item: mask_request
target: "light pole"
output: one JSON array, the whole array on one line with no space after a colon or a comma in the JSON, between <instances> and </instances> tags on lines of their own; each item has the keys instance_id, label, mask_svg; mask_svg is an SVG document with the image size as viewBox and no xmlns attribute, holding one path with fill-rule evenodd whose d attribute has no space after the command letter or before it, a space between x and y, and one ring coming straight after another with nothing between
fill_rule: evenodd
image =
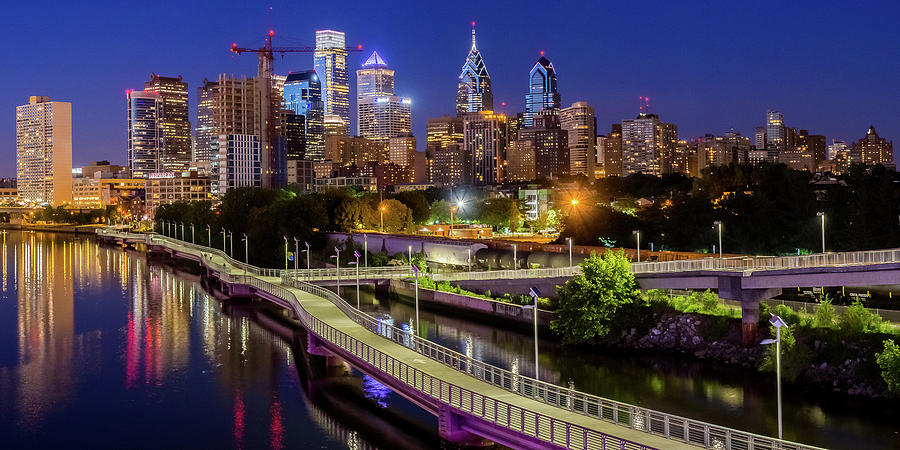
<instances>
[{"instance_id":1,"label":"light pole","mask_svg":"<svg viewBox=\"0 0 900 450\"><path fill-rule=\"evenodd\" d=\"M245 264L249 264L248 259L249 261L249 244L248 237L246 233L242 233L243 237L242 241L243 240L245 244Z\"/></svg>"},{"instance_id":2,"label":"light pole","mask_svg":"<svg viewBox=\"0 0 900 450\"><path fill-rule=\"evenodd\" d=\"M450 207L450 227L448 232L448 236L452 238L452 233L454 221L454 214L458 209L459 208L455 205L454 205Z\"/></svg>"},{"instance_id":3,"label":"light pole","mask_svg":"<svg viewBox=\"0 0 900 450\"><path fill-rule=\"evenodd\" d=\"M640 262L640 231L638 230L633 230L633 235L636 236L636 240L637 258L637 262Z\"/></svg>"},{"instance_id":4,"label":"light pole","mask_svg":"<svg viewBox=\"0 0 900 450\"><path fill-rule=\"evenodd\" d=\"M826 251L825 248L825 213L823 212L817 212L817 216L821 218L821 232L822 248L822 252L824 255Z\"/></svg>"},{"instance_id":5,"label":"light pole","mask_svg":"<svg viewBox=\"0 0 900 450\"><path fill-rule=\"evenodd\" d=\"M368 262L367 264L368 255L368 251L367 234L364 234L364 263L366 268L368 268Z\"/></svg>"},{"instance_id":6,"label":"light pole","mask_svg":"<svg viewBox=\"0 0 900 450\"><path fill-rule=\"evenodd\" d=\"M412 258L411 245L409 245L408 248L408 260L410 265L412 265Z\"/></svg>"},{"instance_id":7,"label":"light pole","mask_svg":"<svg viewBox=\"0 0 900 450\"><path fill-rule=\"evenodd\" d=\"M531 287L528 294L531 295L534 301L533 305L524 306L523 309L533 309L534 327L534 343L535 365L535 380L539 380L539 362L538 357L539 353L538 340L538 299L541 295L540 290L536 287Z\"/></svg>"},{"instance_id":8,"label":"light pole","mask_svg":"<svg viewBox=\"0 0 900 450\"><path fill-rule=\"evenodd\" d=\"M299 241L295 236L293 239L295 243L295 249L294 262L295 270L299 269L299 264L298 260L299 254Z\"/></svg>"},{"instance_id":9,"label":"light pole","mask_svg":"<svg viewBox=\"0 0 900 450\"><path fill-rule=\"evenodd\" d=\"M380 205L380 228L381 233L384 233L384 215L385 207L384 205Z\"/></svg>"},{"instance_id":10,"label":"light pole","mask_svg":"<svg viewBox=\"0 0 900 450\"><path fill-rule=\"evenodd\" d=\"M191 223L190 228L191 226L192 236L192 244L195 244L195 228L193 223Z\"/></svg>"},{"instance_id":11,"label":"light pole","mask_svg":"<svg viewBox=\"0 0 900 450\"><path fill-rule=\"evenodd\" d=\"M227 254L226 251L226 231L223 226L221 229L221 230L223 241L223 248L221 249L224 251L222 252Z\"/></svg>"},{"instance_id":12,"label":"light pole","mask_svg":"<svg viewBox=\"0 0 900 450\"><path fill-rule=\"evenodd\" d=\"M412 269L414 273L415 279L415 312L416 336L419 336L419 330L420 325L419 316L419 306L418 283L418 279L419 269L416 265L412 265Z\"/></svg>"},{"instance_id":13,"label":"light pole","mask_svg":"<svg viewBox=\"0 0 900 450\"><path fill-rule=\"evenodd\" d=\"M467 248L467 259L468 271L471 272L472 261L471 248Z\"/></svg>"},{"instance_id":14,"label":"light pole","mask_svg":"<svg viewBox=\"0 0 900 450\"><path fill-rule=\"evenodd\" d=\"M288 240L287 236L283 236L283 237L285 244L285 270L288 270L288 252L289 254Z\"/></svg>"},{"instance_id":15,"label":"light pole","mask_svg":"<svg viewBox=\"0 0 900 450\"><path fill-rule=\"evenodd\" d=\"M517 270L517 244L512 244L513 252L514 266L514 270Z\"/></svg>"},{"instance_id":16,"label":"light pole","mask_svg":"<svg viewBox=\"0 0 900 450\"><path fill-rule=\"evenodd\" d=\"M212 248L211 235L211 228L209 224L206 225L206 226L208 234L208 240L207 247Z\"/></svg>"},{"instance_id":17,"label":"light pole","mask_svg":"<svg viewBox=\"0 0 900 450\"><path fill-rule=\"evenodd\" d=\"M234 256L233 251L233 234L230 230L228 233L229 241L229 247L230 255L233 259Z\"/></svg>"},{"instance_id":18,"label":"light pole","mask_svg":"<svg viewBox=\"0 0 900 450\"><path fill-rule=\"evenodd\" d=\"M715 221L714 224L718 227L718 231L719 249L720 259L724 258L723 257L722 235L722 221Z\"/></svg>"},{"instance_id":19,"label":"light pole","mask_svg":"<svg viewBox=\"0 0 900 450\"><path fill-rule=\"evenodd\" d=\"M360 255L358 251L354 251L354 255L356 260L354 264L356 265L356 289L357 305L357 309L360 310L360 294L359 271L359 265Z\"/></svg>"},{"instance_id":20,"label":"light pole","mask_svg":"<svg viewBox=\"0 0 900 450\"><path fill-rule=\"evenodd\" d=\"M337 254L332 257L335 257L336 261L337 283L337 292L339 297L340 295L340 273L339 258L340 250L335 245L334 249L336 253Z\"/></svg>"},{"instance_id":21,"label":"light pole","mask_svg":"<svg viewBox=\"0 0 900 450\"><path fill-rule=\"evenodd\" d=\"M762 345L776 343L776 368L777 390L777 403L778 435L779 439L782 439L782 413L780 363L780 347L781 335L780 331L782 327L788 328L787 324L778 316L773 314L770 323L776 327L776 339L766 339L761 342Z\"/></svg>"},{"instance_id":22,"label":"light pole","mask_svg":"<svg viewBox=\"0 0 900 450\"><path fill-rule=\"evenodd\" d=\"M182 222L180 222L181 228L181 240L185 241L185 236L184 223Z\"/></svg>"},{"instance_id":23,"label":"light pole","mask_svg":"<svg viewBox=\"0 0 900 450\"><path fill-rule=\"evenodd\" d=\"M307 255L307 272L309 275L310 265L310 246L309 242L305 242L306 251Z\"/></svg>"},{"instance_id":24,"label":"light pole","mask_svg":"<svg viewBox=\"0 0 900 450\"><path fill-rule=\"evenodd\" d=\"M573 242L571 237L569 237L565 239L568 241L569 253L569 267L573 266Z\"/></svg>"}]
</instances>

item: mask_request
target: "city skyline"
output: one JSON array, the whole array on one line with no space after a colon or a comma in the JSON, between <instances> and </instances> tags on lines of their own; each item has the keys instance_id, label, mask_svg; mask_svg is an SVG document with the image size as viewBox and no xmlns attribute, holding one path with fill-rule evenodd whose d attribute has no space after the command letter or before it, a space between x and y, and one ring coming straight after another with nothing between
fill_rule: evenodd
<instances>
[{"instance_id":1,"label":"city skyline","mask_svg":"<svg viewBox=\"0 0 900 450\"><path fill-rule=\"evenodd\" d=\"M548 21L548 29L567 30L535 37L515 22L528 20L528 11L511 11L495 6L473 14L427 5L396 8L396 19L385 25L378 21L387 13L357 9L353 17L326 6L299 22L300 9L289 4L274 2L271 20L263 8L236 6L214 23L188 33L176 31L149 44L132 30L122 29L117 39L67 27L30 37L27 46L41 57L33 61L19 53L11 58L26 58L28 69L2 76L7 87L0 96L8 106L0 111L0 121L12 124L13 109L32 95L44 95L73 104L73 164L105 159L121 164L127 159L127 139L121 105L124 89L140 89L151 72L166 76L182 76L189 85L192 124L196 119L196 89L204 78L214 79L219 73L254 76L256 59L231 56L227 50L231 41L252 47L260 45L269 20L276 33L275 45L312 45L317 29L334 29L346 33L347 44L363 44L364 52L347 57L351 86L355 86L355 71L375 49L398 71L404 94L412 98L413 132L423 150L426 119L454 113L453 85L470 44L470 20L477 23L478 45L491 74L496 110L508 115L523 111L528 71L543 50L558 69L562 106L585 100L596 110L598 134L608 133L609 125L637 115L639 95L651 97L651 112L678 126L682 138L724 133L732 128L749 137L767 110L780 110L787 125L805 128L828 139L857 140L872 125L889 141L900 135L900 107L889 99L900 97L892 81L900 71L896 60L879 60L884 70L859 71L853 64L889 53L898 31L876 25L890 15L885 9L860 8L846 14L826 6L813 9L801 4L787 6L783 17L765 17L763 8L660 4L646 12L641 34L629 33L613 20L627 11L581 5L585 11L569 15L566 7ZM0 128L0 176L14 174L15 130L7 126ZM702 35L686 33L681 41L660 40L677 23L695 29L709 21L708 34L722 33L722 40L710 43ZM313 69L311 54L275 58L276 74ZM402 19L424 14L442 18L426 35ZM770 51L764 47L766 32L778 28L784 46ZM824 20L841 18L847 32L837 36L827 33ZM792 11L801 10L810 20L793 27L782 27ZM659 58L651 62L627 54L627 48L637 51L660 51ZM87 64L74 65L57 48L81 55ZM734 33L728 25L754 25L754 33ZM29 5L14 5L10 16L28 16ZM8 24L11 47L16 47L18 24ZM111 48L102 52L71 50L70 45L91 48L103 45ZM777 77L762 67L773 64L787 69ZM63 7L47 14L59 21L70 12ZM571 26L591 24L595 25L572 36ZM60 43L65 32L79 32L75 40ZM100 17L80 23L113 26ZM170 21L173 29L190 15ZM610 21L607 27L596 27L597 19ZM691 15L699 10L704 11L703 21ZM97 12L92 4L81 15Z\"/></svg>"}]
</instances>

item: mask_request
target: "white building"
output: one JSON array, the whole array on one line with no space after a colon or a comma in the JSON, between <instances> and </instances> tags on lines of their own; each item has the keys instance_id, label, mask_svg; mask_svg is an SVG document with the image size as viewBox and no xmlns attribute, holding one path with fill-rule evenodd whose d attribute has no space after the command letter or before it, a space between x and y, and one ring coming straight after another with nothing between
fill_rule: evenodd
<instances>
[{"instance_id":1,"label":"white building","mask_svg":"<svg viewBox=\"0 0 900 450\"><path fill-rule=\"evenodd\" d=\"M365 97L358 100L359 136L375 141L386 143L391 138L405 135L411 133L411 100L407 98L392 95L388 96L379 96Z\"/></svg>"},{"instance_id":2,"label":"white building","mask_svg":"<svg viewBox=\"0 0 900 450\"><path fill-rule=\"evenodd\" d=\"M242 134L219 135L218 146L218 183L219 195L224 195L227 190L239 187L261 187L261 152L259 136Z\"/></svg>"},{"instance_id":3,"label":"white building","mask_svg":"<svg viewBox=\"0 0 900 450\"><path fill-rule=\"evenodd\" d=\"M18 192L22 201L31 204L43 204L60 205L72 202L72 104L67 102L51 102L48 96L31 96L28 104L16 106L16 153Z\"/></svg>"}]
</instances>

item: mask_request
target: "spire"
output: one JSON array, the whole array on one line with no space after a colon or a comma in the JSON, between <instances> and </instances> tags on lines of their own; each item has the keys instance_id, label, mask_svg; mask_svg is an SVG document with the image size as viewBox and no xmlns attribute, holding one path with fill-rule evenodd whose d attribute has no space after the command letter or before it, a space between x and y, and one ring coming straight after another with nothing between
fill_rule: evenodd
<instances>
[{"instance_id":1,"label":"spire","mask_svg":"<svg viewBox=\"0 0 900 450\"><path fill-rule=\"evenodd\" d=\"M470 24L472 24L472 45L471 50L473 51L477 50L476 45L476 38L475 23L474 21Z\"/></svg>"},{"instance_id":2,"label":"spire","mask_svg":"<svg viewBox=\"0 0 900 450\"><path fill-rule=\"evenodd\" d=\"M362 67L366 68L373 67L387 67L386 63L380 55L375 50L371 55L365 62Z\"/></svg>"}]
</instances>

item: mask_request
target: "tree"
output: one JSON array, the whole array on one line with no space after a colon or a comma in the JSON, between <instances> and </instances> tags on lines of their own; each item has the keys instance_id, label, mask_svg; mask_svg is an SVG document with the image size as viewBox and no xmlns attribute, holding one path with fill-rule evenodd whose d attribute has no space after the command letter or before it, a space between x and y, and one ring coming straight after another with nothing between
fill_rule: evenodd
<instances>
[{"instance_id":1,"label":"tree","mask_svg":"<svg viewBox=\"0 0 900 450\"><path fill-rule=\"evenodd\" d=\"M896 394L900 394L900 347L892 340L888 339L883 341L884 348L882 352L876 354L876 361L881 371L882 377L886 383L890 391Z\"/></svg>"},{"instance_id":2,"label":"tree","mask_svg":"<svg viewBox=\"0 0 900 450\"><path fill-rule=\"evenodd\" d=\"M409 208L411 212L413 222L417 224L423 224L429 219L430 213L430 207L425 194L421 191L405 191L395 195L395 198Z\"/></svg>"},{"instance_id":3,"label":"tree","mask_svg":"<svg viewBox=\"0 0 900 450\"><path fill-rule=\"evenodd\" d=\"M511 231L517 230L519 225L519 212L517 203L515 200L507 198L493 198L484 201L478 213L478 220L483 223L490 225L496 230L501 230L507 227Z\"/></svg>"},{"instance_id":4,"label":"tree","mask_svg":"<svg viewBox=\"0 0 900 450\"><path fill-rule=\"evenodd\" d=\"M558 290L558 302L557 319L551 323L551 328L562 336L564 343L574 343L587 342L605 339L615 327L614 322L623 311L633 305L638 305L641 298L634 277L630 269L630 262L623 252L606 251L602 256L593 254L580 265L581 271Z\"/></svg>"}]
</instances>

